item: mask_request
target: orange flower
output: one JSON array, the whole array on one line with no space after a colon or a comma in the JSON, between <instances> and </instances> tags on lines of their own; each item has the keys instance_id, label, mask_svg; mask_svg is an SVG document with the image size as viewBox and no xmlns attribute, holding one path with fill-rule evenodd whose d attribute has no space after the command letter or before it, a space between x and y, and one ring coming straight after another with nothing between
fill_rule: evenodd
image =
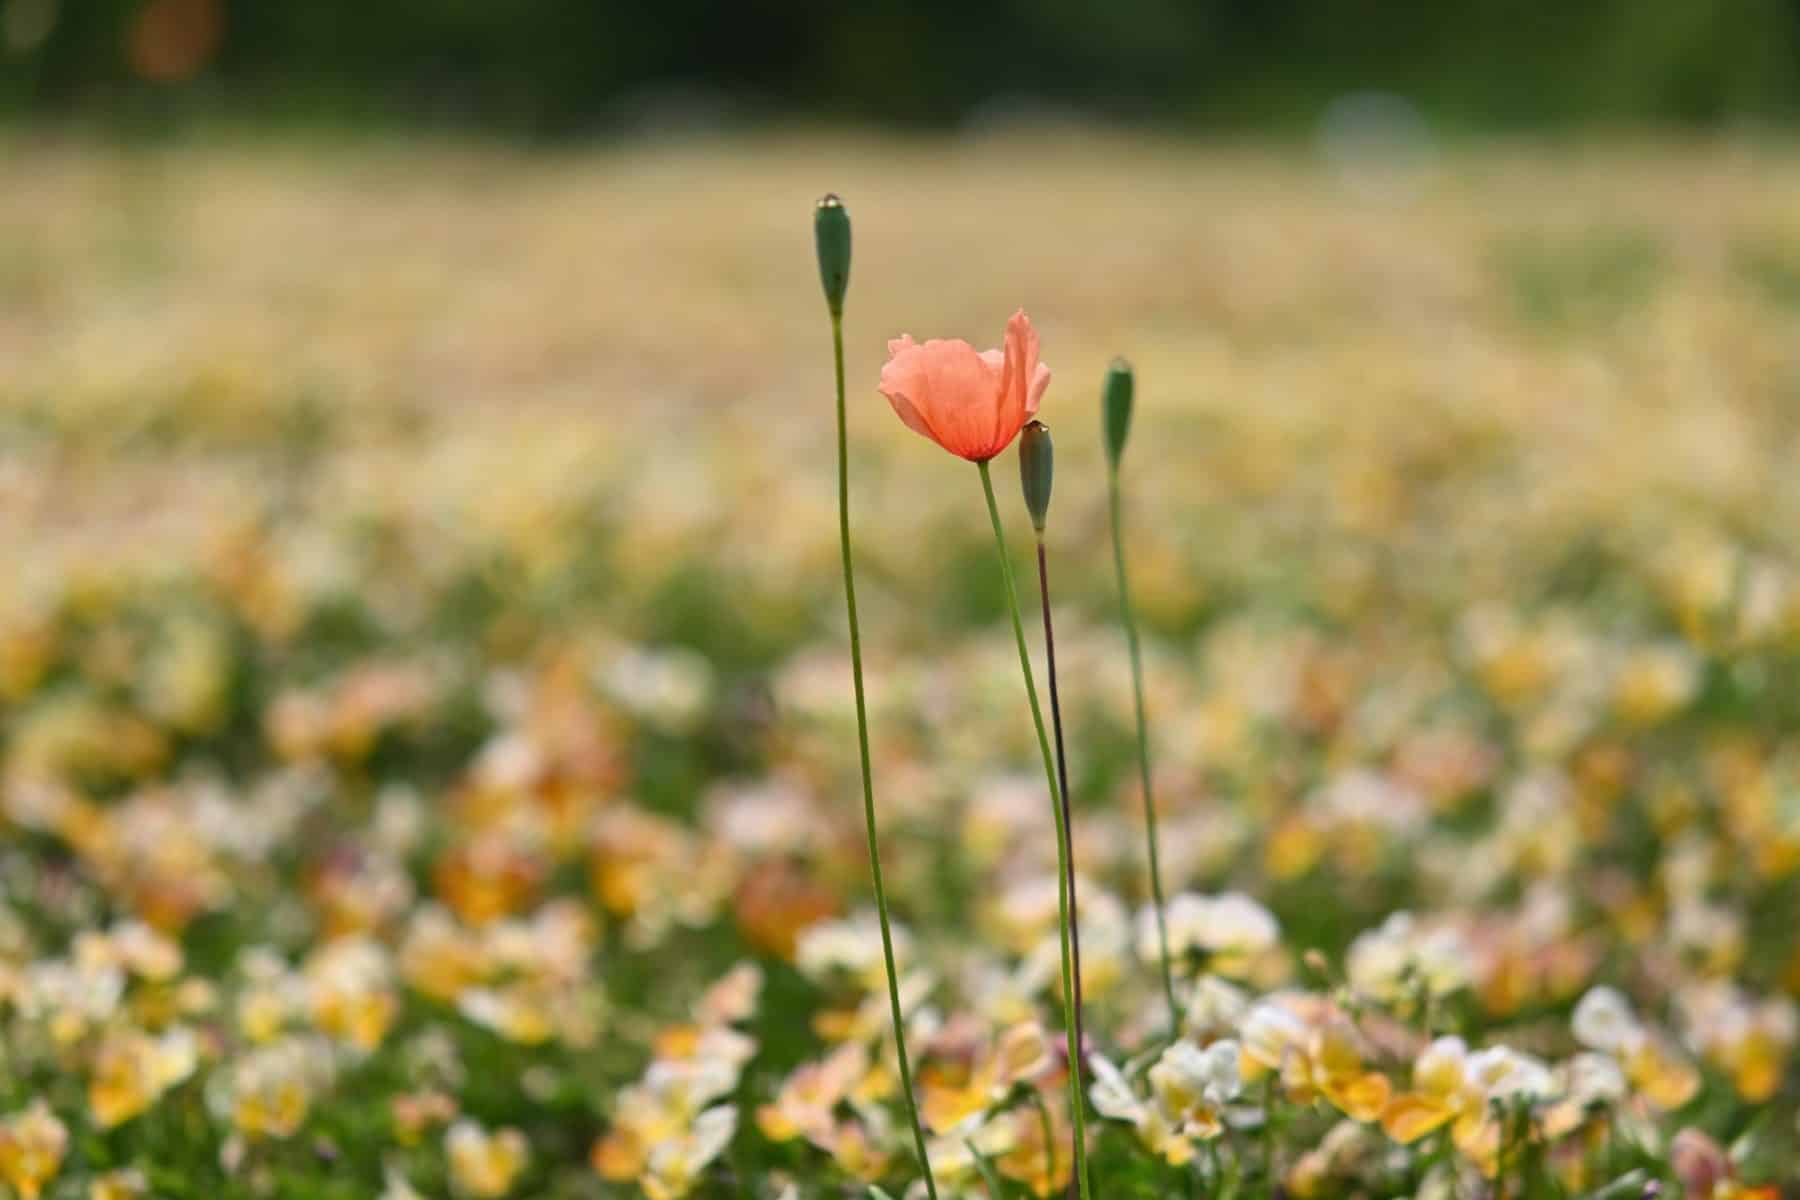
<instances>
[{"instance_id":1,"label":"orange flower","mask_svg":"<svg viewBox=\"0 0 1800 1200\"><path fill-rule=\"evenodd\" d=\"M1035 414L1050 379L1049 368L1038 362L1038 337L1022 309L1007 322L1004 348L978 352L965 341L932 339L921 344L906 335L888 342L889 359L881 371L880 390L906 425L956 455L974 462L986 462L1001 453Z\"/></svg>"}]
</instances>

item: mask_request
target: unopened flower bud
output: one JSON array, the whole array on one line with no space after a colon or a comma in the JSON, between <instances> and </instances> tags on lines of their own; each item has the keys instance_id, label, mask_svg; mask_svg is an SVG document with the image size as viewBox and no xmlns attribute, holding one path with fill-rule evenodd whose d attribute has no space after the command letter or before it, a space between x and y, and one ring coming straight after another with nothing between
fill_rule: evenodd
<instances>
[{"instance_id":1,"label":"unopened flower bud","mask_svg":"<svg viewBox=\"0 0 1800 1200\"><path fill-rule=\"evenodd\" d=\"M835 317L841 317L848 284L851 260L851 226L847 211L837 194L829 193L818 201L815 212L815 240L822 284L830 313Z\"/></svg>"},{"instance_id":2,"label":"unopened flower bud","mask_svg":"<svg viewBox=\"0 0 1800 1200\"><path fill-rule=\"evenodd\" d=\"M1129 432L1132 415L1134 394L1134 380L1131 365L1123 357L1115 358L1109 366L1103 387L1103 429L1107 456L1111 469L1117 469Z\"/></svg>"},{"instance_id":3,"label":"unopened flower bud","mask_svg":"<svg viewBox=\"0 0 1800 1200\"><path fill-rule=\"evenodd\" d=\"M1041 534L1045 528L1053 481L1053 448L1049 428L1041 422L1034 420L1025 425L1019 436L1019 457L1024 498L1035 529Z\"/></svg>"}]
</instances>

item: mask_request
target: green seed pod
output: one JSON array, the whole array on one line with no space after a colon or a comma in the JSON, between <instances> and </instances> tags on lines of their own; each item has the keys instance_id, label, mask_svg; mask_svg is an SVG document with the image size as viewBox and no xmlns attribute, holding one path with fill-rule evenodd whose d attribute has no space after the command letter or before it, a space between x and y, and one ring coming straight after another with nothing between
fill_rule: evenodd
<instances>
[{"instance_id":1,"label":"green seed pod","mask_svg":"<svg viewBox=\"0 0 1800 1200\"><path fill-rule=\"evenodd\" d=\"M847 211L839 197L831 192L818 201L815 212L815 240L822 284L830 313L835 317L841 317L849 279L851 259L851 226Z\"/></svg>"},{"instance_id":2,"label":"green seed pod","mask_svg":"<svg viewBox=\"0 0 1800 1200\"><path fill-rule=\"evenodd\" d=\"M1116 471L1129 433L1132 415L1134 394L1134 379L1131 365L1123 357L1114 359L1109 366L1103 387L1103 429L1107 456L1111 467Z\"/></svg>"},{"instance_id":3,"label":"green seed pod","mask_svg":"<svg viewBox=\"0 0 1800 1200\"><path fill-rule=\"evenodd\" d=\"M1045 528L1053 481L1053 448L1049 428L1041 422L1034 420L1024 426L1019 437L1019 457L1024 498L1035 529L1041 534Z\"/></svg>"}]
</instances>

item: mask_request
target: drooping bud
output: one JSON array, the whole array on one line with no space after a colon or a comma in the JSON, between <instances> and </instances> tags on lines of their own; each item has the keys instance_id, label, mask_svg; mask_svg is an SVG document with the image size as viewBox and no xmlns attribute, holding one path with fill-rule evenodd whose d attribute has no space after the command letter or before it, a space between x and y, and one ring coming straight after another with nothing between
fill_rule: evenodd
<instances>
[{"instance_id":1,"label":"drooping bud","mask_svg":"<svg viewBox=\"0 0 1800 1200\"><path fill-rule=\"evenodd\" d=\"M849 278L851 259L851 226L847 211L836 193L829 193L818 201L815 212L815 239L821 279L829 310L834 317L841 317Z\"/></svg>"},{"instance_id":2,"label":"drooping bud","mask_svg":"<svg viewBox=\"0 0 1800 1200\"><path fill-rule=\"evenodd\" d=\"M1034 420L1024 426L1019 436L1019 458L1024 499L1035 529L1041 534L1045 528L1053 481L1053 448L1049 428L1041 422Z\"/></svg>"},{"instance_id":3,"label":"drooping bud","mask_svg":"<svg viewBox=\"0 0 1800 1200\"><path fill-rule=\"evenodd\" d=\"M1103 387L1103 430L1109 465L1116 471L1129 433L1132 415L1134 394L1134 379L1130 362L1119 356L1109 366Z\"/></svg>"}]
</instances>

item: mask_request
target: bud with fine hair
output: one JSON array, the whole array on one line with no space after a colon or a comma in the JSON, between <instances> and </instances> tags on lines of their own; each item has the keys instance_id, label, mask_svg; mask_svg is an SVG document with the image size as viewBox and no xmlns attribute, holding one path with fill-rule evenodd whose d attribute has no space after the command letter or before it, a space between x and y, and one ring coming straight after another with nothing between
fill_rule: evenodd
<instances>
[{"instance_id":1,"label":"bud with fine hair","mask_svg":"<svg viewBox=\"0 0 1800 1200\"><path fill-rule=\"evenodd\" d=\"M1041 534L1045 528L1053 481L1053 447L1049 429L1041 422L1034 420L1024 426L1019 439L1019 457L1024 498L1035 529Z\"/></svg>"},{"instance_id":2,"label":"bud with fine hair","mask_svg":"<svg viewBox=\"0 0 1800 1200\"><path fill-rule=\"evenodd\" d=\"M1121 357L1114 359L1109 366L1103 387L1103 429L1108 460L1113 469L1117 469L1130 429L1134 395L1134 378L1130 363Z\"/></svg>"},{"instance_id":3,"label":"bud with fine hair","mask_svg":"<svg viewBox=\"0 0 1800 1200\"><path fill-rule=\"evenodd\" d=\"M851 258L851 226L847 211L837 194L831 193L819 199L815 212L815 240L821 278L830 313L835 317L841 317L849 278Z\"/></svg>"}]
</instances>

